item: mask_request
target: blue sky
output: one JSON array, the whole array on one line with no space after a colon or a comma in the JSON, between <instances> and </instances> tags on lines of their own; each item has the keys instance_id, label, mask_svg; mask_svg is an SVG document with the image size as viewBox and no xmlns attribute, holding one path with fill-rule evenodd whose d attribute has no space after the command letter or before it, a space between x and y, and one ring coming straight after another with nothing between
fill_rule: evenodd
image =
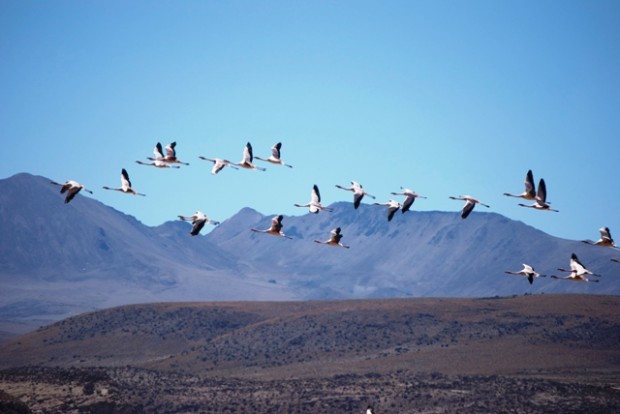
<instances>
[{"instance_id":1,"label":"blue sky","mask_svg":"<svg viewBox=\"0 0 620 414\"><path fill-rule=\"evenodd\" d=\"M448 199L450 195L469 194L492 206L489 210L524 222L553 235L571 239L598 238L598 227L607 226L620 235L619 151L620 75L620 1L317 1L4 1L0 2L0 134L3 150L0 179L24 171L57 180L75 179L95 191L92 197L153 226L200 209L216 220L225 220L247 205L265 214L306 214L292 204L308 202L313 183L320 187L324 204L351 199L351 194L334 188L357 180L382 203L402 185L430 197L416 202L413 210L459 211L462 203ZM227 169L213 177L210 164L198 159L199 155L240 160L247 141L252 143L255 155L268 156L273 143L283 142L282 156L294 169L265 165L267 172ZM503 192L521 192L527 169L546 181L550 200L560 213L541 212L516 206L519 201L502 196ZM155 142L167 143L176 140L179 158L192 164L179 170L163 170L137 165L134 161L151 155ZM128 170L135 188L148 196L142 199L100 189L102 185L119 186L122 167Z\"/></svg>"}]
</instances>

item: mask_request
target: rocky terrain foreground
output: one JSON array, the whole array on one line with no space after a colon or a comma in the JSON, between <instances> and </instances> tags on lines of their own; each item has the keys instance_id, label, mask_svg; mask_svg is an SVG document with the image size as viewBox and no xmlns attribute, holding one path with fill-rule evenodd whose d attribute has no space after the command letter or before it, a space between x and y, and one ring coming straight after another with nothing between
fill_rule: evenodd
<instances>
[{"instance_id":1,"label":"rocky terrain foreground","mask_svg":"<svg viewBox=\"0 0 620 414\"><path fill-rule=\"evenodd\" d=\"M519 297L474 299L391 299L354 301L167 303L125 306L84 314L54 324L0 346L0 389L5 397L0 399L1 412L74 413L317 413L362 413L370 403L377 413L500 413L615 413L620 405L620 300L619 296L573 295L532 295ZM8 404L18 407L9 412Z\"/></svg>"}]
</instances>

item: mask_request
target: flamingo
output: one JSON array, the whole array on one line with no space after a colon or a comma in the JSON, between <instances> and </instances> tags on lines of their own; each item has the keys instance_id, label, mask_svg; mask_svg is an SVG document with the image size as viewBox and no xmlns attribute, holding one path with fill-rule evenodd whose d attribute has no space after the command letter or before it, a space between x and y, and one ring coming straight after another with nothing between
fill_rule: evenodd
<instances>
[{"instance_id":1,"label":"flamingo","mask_svg":"<svg viewBox=\"0 0 620 414\"><path fill-rule=\"evenodd\" d=\"M320 202L321 198L318 186L315 183L311 191L311 199L309 203L302 205L298 204L294 204L294 206L299 207L309 207L310 213L317 213L322 210L330 212L333 210L330 208L324 207Z\"/></svg>"},{"instance_id":2,"label":"flamingo","mask_svg":"<svg viewBox=\"0 0 620 414\"><path fill-rule=\"evenodd\" d=\"M148 163L137 160L136 159L136 163L147 166L152 166L156 168L175 168L177 169L181 167L177 166L170 165L165 161L162 159L156 159Z\"/></svg>"},{"instance_id":3,"label":"flamingo","mask_svg":"<svg viewBox=\"0 0 620 414\"><path fill-rule=\"evenodd\" d=\"M590 275L600 277L600 275L594 273L587 269L579 260L576 254L572 253L570 261L570 270L560 268L556 269L563 272L567 272L571 273L571 278L573 275L578 276Z\"/></svg>"},{"instance_id":4,"label":"flamingo","mask_svg":"<svg viewBox=\"0 0 620 414\"><path fill-rule=\"evenodd\" d=\"M528 200L536 200L536 193L533 176L532 170L528 170L525 180L525 191L520 194L516 194L504 193L503 195L511 197L522 198Z\"/></svg>"},{"instance_id":5,"label":"flamingo","mask_svg":"<svg viewBox=\"0 0 620 414\"><path fill-rule=\"evenodd\" d=\"M351 187L345 187L338 185L335 186L338 188L347 191L352 191L354 194L354 208L356 209L359 207L364 196L367 196L375 200L375 196L371 195L364 190L361 184L351 180Z\"/></svg>"},{"instance_id":6,"label":"flamingo","mask_svg":"<svg viewBox=\"0 0 620 414\"><path fill-rule=\"evenodd\" d=\"M351 247L346 245L345 245L340 242L343 236L341 232L341 229L342 228L338 227L330 231L330 239L326 241L314 240L315 243L317 243L331 246L347 248L347 249Z\"/></svg>"},{"instance_id":7,"label":"flamingo","mask_svg":"<svg viewBox=\"0 0 620 414\"><path fill-rule=\"evenodd\" d=\"M153 150L154 158L152 157L148 157L146 158L152 161L160 160L165 161L165 158L163 154L163 148L160 142L157 142L156 145Z\"/></svg>"},{"instance_id":8,"label":"flamingo","mask_svg":"<svg viewBox=\"0 0 620 414\"><path fill-rule=\"evenodd\" d=\"M603 227L599 229L601 235L600 239L595 242L590 240L583 240L582 242L587 244L605 247L612 247L617 248L616 244L611 236L610 231L608 227Z\"/></svg>"},{"instance_id":9,"label":"flamingo","mask_svg":"<svg viewBox=\"0 0 620 414\"><path fill-rule=\"evenodd\" d=\"M229 166L234 169L239 169L235 166L234 166L232 162L225 159L222 159L218 158L212 159L201 156L199 156L200 159L212 162L214 164L212 169L211 172L212 174L216 174L221 171L224 167Z\"/></svg>"},{"instance_id":10,"label":"flamingo","mask_svg":"<svg viewBox=\"0 0 620 414\"><path fill-rule=\"evenodd\" d=\"M468 217L473 210L476 204L479 204L488 208L491 206L485 204L478 200L468 195L462 195L457 197L451 196L448 198L455 200L460 200L467 201L463 208L461 212L461 218L464 219Z\"/></svg>"},{"instance_id":11,"label":"flamingo","mask_svg":"<svg viewBox=\"0 0 620 414\"><path fill-rule=\"evenodd\" d=\"M176 152L175 148L176 146L176 142L172 142L165 147L166 152L166 156L164 158L165 161L171 163L177 163L185 165L189 165L189 163L183 162L176 157Z\"/></svg>"},{"instance_id":12,"label":"flamingo","mask_svg":"<svg viewBox=\"0 0 620 414\"><path fill-rule=\"evenodd\" d=\"M523 264L523 269L517 272L509 271L505 271L506 274L513 275L526 276L530 284L533 284L534 278L541 277L546 277L546 275L542 275L535 271L534 268L529 265L525 264Z\"/></svg>"},{"instance_id":13,"label":"flamingo","mask_svg":"<svg viewBox=\"0 0 620 414\"><path fill-rule=\"evenodd\" d=\"M374 205L378 205L387 206L388 208L388 213L387 217L388 221L391 221L395 214L400 208L401 210L401 205L397 201L393 200L390 199L387 203L373 203Z\"/></svg>"},{"instance_id":14,"label":"flamingo","mask_svg":"<svg viewBox=\"0 0 620 414\"><path fill-rule=\"evenodd\" d=\"M426 199L427 197L418 194L412 190L404 187L400 187L402 191L400 192L391 192L392 195L404 195L406 198L402 204L401 209L402 213L408 212L414 202L416 198L421 198Z\"/></svg>"},{"instance_id":15,"label":"flamingo","mask_svg":"<svg viewBox=\"0 0 620 414\"><path fill-rule=\"evenodd\" d=\"M243 158L240 162L235 164L240 167L248 169L254 169L262 171L266 171L266 169L252 164L253 158L253 153L252 146L249 141L244 148Z\"/></svg>"},{"instance_id":16,"label":"flamingo","mask_svg":"<svg viewBox=\"0 0 620 414\"><path fill-rule=\"evenodd\" d=\"M251 231L255 232L268 234L276 236L284 237L288 239L292 239L292 237L285 235L281 230L283 226L282 223L283 215L279 215L272 218L270 229L260 230L253 228L252 227Z\"/></svg>"},{"instance_id":17,"label":"flamingo","mask_svg":"<svg viewBox=\"0 0 620 414\"><path fill-rule=\"evenodd\" d=\"M135 191L132 187L127 171L123 168L121 172L121 188L113 188L105 186L102 189L118 191L128 194L143 196L146 194L139 193Z\"/></svg>"},{"instance_id":18,"label":"flamingo","mask_svg":"<svg viewBox=\"0 0 620 414\"><path fill-rule=\"evenodd\" d=\"M186 216L178 215L179 219L186 221L191 221L192 225L192 228L190 232L191 235L194 236L198 235L206 223L209 223L216 226L220 224L218 221L210 220L204 213L200 211L196 211L194 215L190 216Z\"/></svg>"},{"instance_id":19,"label":"flamingo","mask_svg":"<svg viewBox=\"0 0 620 414\"><path fill-rule=\"evenodd\" d=\"M544 179L540 179L538 187L537 194L535 199L535 203L531 205L527 205L519 203L518 205L524 207L533 208L538 210L558 212L558 210L552 209L549 204L546 200L547 195L546 186Z\"/></svg>"},{"instance_id":20,"label":"flamingo","mask_svg":"<svg viewBox=\"0 0 620 414\"><path fill-rule=\"evenodd\" d=\"M287 164L282 161L281 156L281 149L282 143L278 142L271 148L272 152L271 156L265 159L266 158L261 158L257 156L255 157L256 159L276 164L282 165L287 167L292 168L292 165Z\"/></svg>"},{"instance_id":21,"label":"flamingo","mask_svg":"<svg viewBox=\"0 0 620 414\"><path fill-rule=\"evenodd\" d=\"M579 275L575 273L571 273L570 275L564 277L553 275L550 277L554 279L567 280L581 282L585 282L596 283L600 281L598 280L590 279L588 278L584 275Z\"/></svg>"},{"instance_id":22,"label":"flamingo","mask_svg":"<svg viewBox=\"0 0 620 414\"><path fill-rule=\"evenodd\" d=\"M93 192L74 180L67 180L62 184L54 181L50 181L53 185L61 186L60 193L62 194L67 193L65 199L65 204L69 203L81 190L83 190L93 195Z\"/></svg>"}]
</instances>

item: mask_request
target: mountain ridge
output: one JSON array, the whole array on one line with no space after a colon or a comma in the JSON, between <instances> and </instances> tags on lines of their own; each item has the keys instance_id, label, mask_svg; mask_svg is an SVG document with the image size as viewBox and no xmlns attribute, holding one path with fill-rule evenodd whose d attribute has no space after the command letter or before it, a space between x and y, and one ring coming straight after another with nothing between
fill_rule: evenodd
<instances>
[{"instance_id":1,"label":"mountain ridge","mask_svg":"<svg viewBox=\"0 0 620 414\"><path fill-rule=\"evenodd\" d=\"M385 208L366 204L355 210L349 201L331 204L332 212L283 217L284 231L292 240L251 232L249 228L268 229L272 215L265 215L249 207L243 208L206 234L189 237L190 224L179 221L170 221L154 227L146 226L134 218L89 197L79 196L67 205L47 178L23 173L0 181L0 230L4 235L0 240L0 283L4 286L0 298L0 331L24 331L83 311L121 304L186 300L308 300L405 297L473 297L535 293L573 293L620 294L620 287L614 275L620 276L620 266L609 261L615 252L551 236L535 228L492 212L475 212L464 221L454 212L412 210L404 214L399 213L388 223ZM551 274L558 267L566 267L573 251L591 270L604 275L599 283L579 283L538 279L530 286L524 278L504 275L504 270L520 270L522 262L532 265L541 273ZM342 227L343 243L352 247L345 249L315 244L314 240L327 240L331 228Z\"/></svg>"}]
</instances>

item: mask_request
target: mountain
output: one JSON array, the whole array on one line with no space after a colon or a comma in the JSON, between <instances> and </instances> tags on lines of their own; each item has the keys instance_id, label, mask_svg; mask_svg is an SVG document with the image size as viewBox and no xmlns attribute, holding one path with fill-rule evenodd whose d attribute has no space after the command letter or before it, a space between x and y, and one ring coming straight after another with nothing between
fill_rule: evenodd
<instances>
[{"instance_id":1,"label":"mountain","mask_svg":"<svg viewBox=\"0 0 620 414\"><path fill-rule=\"evenodd\" d=\"M154 228L146 226L135 219L88 197L77 196L70 204L64 204L58 189L46 178L23 173L0 181L0 286L0 335L5 331L21 332L45 323L88 310L128 303L138 303L165 300L229 300L254 298L275 299L291 299L290 295L266 282L256 282L240 275L233 258L203 237L188 237L190 225L179 221L164 224Z\"/></svg>"},{"instance_id":2,"label":"mountain","mask_svg":"<svg viewBox=\"0 0 620 414\"><path fill-rule=\"evenodd\" d=\"M252 268L278 283L284 283L306 299L427 296L474 297L531 293L581 293L620 294L620 285L614 277L620 277L620 267L609 259L620 255L618 251L586 245L580 242L556 238L525 224L494 213L476 212L463 221L457 213L439 211L398 213L391 222L387 221L385 209L364 204L356 211L348 201L330 205L334 212L283 218L283 232L295 239L289 240L246 231L249 227L268 228L272 216L263 216L251 209L244 209L207 235L207 239ZM520 271L523 262L532 265L542 274L558 274L556 267L566 267L573 252L593 271L606 276L598 283L580 283L539 278L530 286L525 278L505 275L506 270ZM327 240L331 229L338 226L342 228L343 243L352 247L347 249L318 245L313 240Z\"/></svg>"},{"instance_id":3,"label":"mountain","mask_svg":"<svg viewBox=\"0 0 620 414\"><path fill-rule=\"evenodd\" d=\"M348 201L332 204L333 211L283 218L284 231L292 240L251 232L250 228L268 229L272 215L266 216L250 208L244 208L206 235L188 237L189 224L178 221L150 227L89 197L78 196L70 204L64 204L56 186L51 186L48 178L22 173L0 181L0 321L0 338L7 332L24 332L40 325L88 310L123 304L160 301L341 299L422 296L476 297L530 293L575 293L620 294L620 266L608 260L617 252L551 236L529 226L494 213L475 212L466 220L461 220L457 213L436 211L399 213L388 223L384 207L363 205L356 211ZM530 286L524 278L504 275L504 270L519 270L522 263L532 264L540 273L550 274L558 267L567 267L572 251L592 270L603 275L600 283L579 283L539 279ZM330 229L340 225L349 250L316 244L313 240L328 240Z\"/></svg>"}]
</instances>

